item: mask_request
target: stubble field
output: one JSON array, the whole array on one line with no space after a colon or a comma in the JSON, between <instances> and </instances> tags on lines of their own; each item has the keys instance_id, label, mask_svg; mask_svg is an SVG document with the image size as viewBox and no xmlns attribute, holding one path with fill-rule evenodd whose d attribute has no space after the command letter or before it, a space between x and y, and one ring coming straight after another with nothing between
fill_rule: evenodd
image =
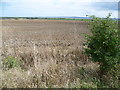
<instances>
[{"instance_id":1,"label":"stubble field","mask_svg":"<svg viewBox=\"0 0 120 90\"><path fill-rule=\"evenodd\" d=\"M2 82L0 86L1 88L6 87L28 87L32 88L41 87L81 87L86 86L86 82L88 87L97 87L92 81L91 83L91 78L97 77L98 65L94 63L89 61L86 56L82 54L83 43L85 39L83 33L90 34L90 32L88 28L87 29L88 23L89 22L79 21L75 21L55 20L15 20L9 19L11 20L2 20L2 55L1 53L2 58L3 66L1 70L1 80ZM20 62L18 66L13 68L5 69L4 68L6 64L4 61L10 59Z\"/></svg>"}]
</instances>

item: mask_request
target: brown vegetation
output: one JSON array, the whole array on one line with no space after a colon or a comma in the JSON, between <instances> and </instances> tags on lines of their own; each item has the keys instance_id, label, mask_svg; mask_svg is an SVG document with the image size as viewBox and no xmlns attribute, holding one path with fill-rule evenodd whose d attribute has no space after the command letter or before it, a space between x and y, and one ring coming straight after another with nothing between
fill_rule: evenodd
<instances>
[{"instance_id":1,"label":"brown vegetation","mask_svg":"<svg viewBox=\"0 0 120 90\"><path fill-rule=\"evenodd\" d=\"M3 34L2 41L3 39L2 50L2 58L3 62L6 58L10 56L21 62L20 67L16 67L8 70L0 70L2 83L0 86L1 88L6 87L28 87L32 88L41 87L81 87L83 83L79 81L84 80L87 84L88 82L90 87L96 87L90 80L97 75L98 65L92 62L88 61L87 57L86 56L82 54L82 46L84 39L83 33L90 33L87 28L87 22L76 21L48 20L4 20L2 21L3 25L2 30L3 31L2 36Z\"/></svg>"}]
</instances>

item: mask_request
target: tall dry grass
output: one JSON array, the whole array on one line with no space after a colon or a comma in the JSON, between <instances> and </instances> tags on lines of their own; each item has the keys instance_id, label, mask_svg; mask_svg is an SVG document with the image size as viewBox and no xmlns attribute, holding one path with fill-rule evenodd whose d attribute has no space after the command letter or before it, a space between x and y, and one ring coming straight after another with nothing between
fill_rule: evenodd
<instances>
[{"instance_id":1,"label":"tall dry grass","mask_svg":"<svg viewBox=\"0 0 120 90\"><path fill-rule=\"evenodd\" d=\"M26 88L26 87L30 88L50 87L75 87L75 84L78 84L80 80L86 80L89 82L90 79L97 76L96 71L97 73L98 67L98 65L88 61L86 56L82 54L82 46L78 45L76 48L76 45L68 43L66 44L62 43L62 45L57 45L54 43L53 42L50 47L50 44L51 43L43 44L44 43L39 44L34 42L24 43L18 44L17 41L14 44L6 42L3 43L2 53L3 61L9 56L11 56L15 58L17 60L21 62L20 65L20 67L16 67L6 70L5 71L3 67L0 72L2 73L1 75L1 79L2 83L0 87L3 88L10 87L15 88L22 87ZM84 71L80 71L82 67L83 69L84 67Z\"/></svg>"},{"instance_id":2,"label":"tall dry grass","mask_svg":"<svg viewBox=\"0 0 120 90\"><path fill-rule=\"evenodd\" d=\"M66 22L62 21L42 21L36 20L38 21L32 20L18 20L20 21L12 20L4 20L3 23L3 31L1 55L2 59L1 61L3 66L0 67L0 88L43 88L41 87L46 88L54 87L58 88L62 87L66 88L71 87L71 88L78 87L97 87L97 85L92 82L91 79L97 77L97 72L99 68L99 65L95 63L89 61L86 56L82 54L82 44L84 39L80 33L89 33L86 27L87 24L84 22L77 22L77 23L70 21L71 22L67 21ZM20 65L16 67L9 68L3 67L7 64L3 62L7 59L9 59L9 57L13 57L11 58L15 60L15 62L19 62Z\"/></svg>"}]
</instances>

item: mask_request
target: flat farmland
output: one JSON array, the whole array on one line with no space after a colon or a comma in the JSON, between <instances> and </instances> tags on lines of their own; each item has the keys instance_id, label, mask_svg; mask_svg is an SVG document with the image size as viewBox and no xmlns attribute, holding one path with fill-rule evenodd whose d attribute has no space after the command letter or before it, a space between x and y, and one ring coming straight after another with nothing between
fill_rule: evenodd
<instances>
[{"instance_id":1,"label":"flat farmland","mask_svg":"<svg viewBox=\"0 0 120 90\"><path fill-rule=\"evenodd\" d=\"M78 21L73 21L57 20L3 20L2 25L3 23L3 41L7 41L8 39L8 41L13 40L11 41L17 40L18 42L31 41L31 40L37 43L41 42L42 43L47 42L49 45L49 43L53 43L56 44L53 42L63 42L67 44L67 42L72 43L70 44L74 44L74 43L76 40L78 44L82 43L83 37L82 33L89 33L88 29L87 28L87 24L86 22Z\"/></svg>"},{"instance_id":2,"label":"flat farmland","mask_svg":"<svg viewBox=\"0 0 120 90\"><path fill-rule=\"evenodd\" d=\"M96 76L97 75L96 73L98 65L92 62L88 61L88 58L84 55L82 53L82 49L84 40L84 33L86 34L90 34L90 32L88 28L88 22L81 21L53 20L13 20L11 19L9 20L5 19L7 20L2 20L2 55L1 53L3 65L5 68L7 65L7 71L3 68L1 77L2 77L1 81L3 82L0 87L28 87L32 88L51 87L75 87L75 85L79 84L78 80L89 79ZM16 64L15 62L19 62L19 66L14 66L10 64L11 67L8 68L9 62L6 63L5 60L14 60L14 64ZM79 72L80 68L84 68L85 72L84 75Z\"/></svg>"}]
</instances>

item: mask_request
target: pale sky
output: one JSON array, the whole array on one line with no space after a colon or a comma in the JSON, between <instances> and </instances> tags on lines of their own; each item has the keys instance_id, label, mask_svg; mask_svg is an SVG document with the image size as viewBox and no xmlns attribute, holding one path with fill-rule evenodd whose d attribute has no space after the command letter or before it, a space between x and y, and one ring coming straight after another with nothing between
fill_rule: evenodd
<instances>
[{"instance_id":1,"label":"pale sky","mask_svg":"<svg viewBox=\"0 0 120 90\"><path fill-rule=\"evenodd\" d=\"M87 15L95 15L99 17L104 17L109 14L107 13L112 13L112 17L115 18L113 17L117 18L118 16L118 1L120 0L0 0L0 7L3 7L0 10L2 12L0 16L7 17L45 17L49 16L47 17L53 16L51 17L68 16L85 17Z\"/></svg>"}]
</instances>

